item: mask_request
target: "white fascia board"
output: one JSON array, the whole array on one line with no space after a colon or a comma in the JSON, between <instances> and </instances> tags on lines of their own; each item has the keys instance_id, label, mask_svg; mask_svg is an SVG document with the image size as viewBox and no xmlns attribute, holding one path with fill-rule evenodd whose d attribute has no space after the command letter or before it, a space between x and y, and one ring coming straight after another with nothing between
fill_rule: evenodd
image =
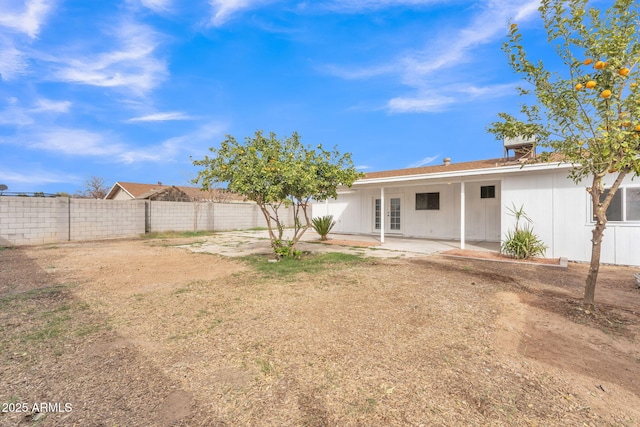
<instances>
[{"instance_id":1,"label":"white fascia board","mask_svg":"<svg viewBox=\"0 0 640 427\"><path fill-rule=\"evenodd\" d=\"M466 177L526 172L542 171L556 169L568 169L573 166L569 163L556 162L552 163L545 163L526 165L501 166L497 167L447 172L432 173L416 175L399 176L357 180L352 186L357 186L375 184L390 184L402 182L437 179L462 179Z\"/></svg>"}]
</instances>

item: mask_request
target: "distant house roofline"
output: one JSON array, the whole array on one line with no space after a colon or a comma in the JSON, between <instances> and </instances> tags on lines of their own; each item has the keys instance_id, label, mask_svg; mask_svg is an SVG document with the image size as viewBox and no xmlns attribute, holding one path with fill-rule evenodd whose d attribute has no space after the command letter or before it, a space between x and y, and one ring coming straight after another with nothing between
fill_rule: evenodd
<instances>
[{"instance_id":1,"label":"distant house roofline","mask_svg":"<svg viewBox=\"0 0 640 427\"><path fill-rule=\"evenodd\" d=\"M246 198L235 193L222 189L214 189L206 191L196 187L168 185L160 184L148 184L118 181L112 187L105 197L105 199L110 199L114 198L119 190L122 191L132 199L148 199L160 194L171 191L177 191L184 194L186 198L196 201L219 201L219 199L225 199L225 201L238 202L245 202Z\"/></svg>"}]
</instances>

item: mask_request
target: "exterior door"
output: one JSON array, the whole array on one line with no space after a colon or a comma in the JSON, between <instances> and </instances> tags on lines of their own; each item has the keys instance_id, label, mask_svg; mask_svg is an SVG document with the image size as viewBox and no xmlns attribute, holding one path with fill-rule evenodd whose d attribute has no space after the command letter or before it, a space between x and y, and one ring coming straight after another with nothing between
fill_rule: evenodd
<instances>
[{"instance_id":1,"label":"exterior door","mask_svg":"<svg viewBox=\"0 0 640 427\"><path fill-rule=\"evenodd\" d=\"M381 198L374 198L373 205L374 218L373 219L373 232L379 231L384 222L384 228L385 233L402 233L402 218L401 197L393 196L388 198L385 197L384 217L384 221L382 221Z\"/></svg>"}]
</instances>

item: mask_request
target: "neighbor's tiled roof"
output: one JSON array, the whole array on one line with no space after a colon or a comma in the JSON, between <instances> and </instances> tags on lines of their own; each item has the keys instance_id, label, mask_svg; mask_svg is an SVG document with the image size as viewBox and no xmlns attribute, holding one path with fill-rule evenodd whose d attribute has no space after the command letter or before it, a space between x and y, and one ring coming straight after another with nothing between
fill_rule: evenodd
<instances>
[{"instance_id":1,"label":"neighbor's tiled roof","mask_svg":"<svg viewBox=\"0 0 640 427\"><path fill-rule=\"evenodd\" d=\"M195 187L181 186L175 186L175 188L179 189L195 200L208 200L220 198L218 193L224 193L222 198L229 201L245 201L246 197L233 193L219 190L203 191L200 189ZM148 184L125 182L119 182L115 183L135 198L146 197L159 191L172 188L173 186L169 185L155 184Z\"/></svg>"}]
</instances>

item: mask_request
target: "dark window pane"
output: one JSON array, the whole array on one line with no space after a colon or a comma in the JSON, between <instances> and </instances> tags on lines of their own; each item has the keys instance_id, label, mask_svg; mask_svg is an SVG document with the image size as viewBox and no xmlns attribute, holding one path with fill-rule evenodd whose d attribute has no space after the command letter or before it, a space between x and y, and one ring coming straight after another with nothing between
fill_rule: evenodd
<instances>
[{"instance_id":1,"label":"dark window pane","mask_svg":"<svg viewBox=\"0 0 640 427\"><path fill-rule=\"evenodd\" d=\"M495 198L495 185L490 185L492 186L481 186L481 198Z\"/></svg>"},{"instance_id":2,"label":"dark window pane","mask_svg":"<svg viewBox=\"0 0 640 427\"><path fill-rule=\"evenodd\" d=\"M607 220L610 221L622 221L622 193L623 189L619 189L614 196L609 207L606 212ZM609 189L605 189L601 196L600 200L603 201L609 193Z\"/></svg>"},{"instance_id":3,"label":"dark window pane","mask_svg":"<svg viewBox=\"0 0 640 427\"><path fill-rule=\"evenodd\" d=\"M626 221L640 221L640 188L626 188Z\"/></svg>"},{"instance_id":4,"label":"dark window pane","mask_svg":"<svg viewBox=\"0 0 640 427\"><path fill-rule=\"evenodd\" d=\"M427 209L430 210L439 210L439 193L435 192L437 193L427 193Z\"/></svg>"},{"instance_id":5,"label":"dark window pane","mask_svg":"<svg viewBox=\"0 0 640 427\"><path fill-rule=\"evenodd\" d=\"M439 195L438 191L433 193L416 193L416 210L439 210Z\"/></svg>"}]
</instances>

